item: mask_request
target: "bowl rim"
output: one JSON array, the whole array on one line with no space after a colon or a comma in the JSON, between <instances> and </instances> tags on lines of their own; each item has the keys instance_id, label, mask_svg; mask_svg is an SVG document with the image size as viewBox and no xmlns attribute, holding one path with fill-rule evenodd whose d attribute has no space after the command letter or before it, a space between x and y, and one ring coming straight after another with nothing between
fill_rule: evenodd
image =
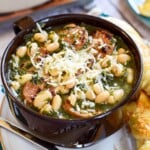
<instances>
[{"instance_id":1,"label":"bowl rim","mask_svg":"<svg viewBox=\"0 0 150 150\"><path fill-rule=\"evenodd\" d=\"M130 97L131 97L135 94L139 87L141 82L143 71L143 63L141 53L138 46L136 44L129 34L124 30L118 26L111 22L101 17L91 16L93 15L75 13L71 13L69 14L65 14L50 16L37 20L34 24L25 30L22 31L17 34L11 41L8 45L3 54L1 61L1 76L2 82L4 86L6 92L13 102L17 103L21 109L23 109L29 111L33 115L37 117L40 117L40 119L58 122L61 120L61 122L84 122L86 121L99 119L104 117L108 115L116 110L122 106L129 101ZM133 47L136 49L137 53L140 63L140 67L138 73L137 71L138 77L132 90L125 98L112 108L109 110L101 114L86 118L69 119L65 119L55 118L49 116L43 115L26 106L26 105L17 98L15 96L10 88L8 83L6 79L4 68L6 62L6 58L10 48L11 48L18 37L24 35L25 32L29 32L30 31L35 27L36 23L44 22L49 22L52 20L64 18L67 19L67 17L79 17L83 19L90 19L95 20L98 22L104 22L111 26L116 30L125 38L132 43L132 47ZM99 27L104 29L106 28L104 27ZM107 28L105 29L109 31Z\"/></svg>"}]
</instances>

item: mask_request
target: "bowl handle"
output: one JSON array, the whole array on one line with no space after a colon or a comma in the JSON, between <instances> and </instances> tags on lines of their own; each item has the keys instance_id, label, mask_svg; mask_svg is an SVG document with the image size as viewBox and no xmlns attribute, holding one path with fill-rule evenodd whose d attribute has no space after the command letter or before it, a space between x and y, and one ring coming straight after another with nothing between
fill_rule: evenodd
<instances>
[{"instance_id":1,"label":"bowl handle","mask_svg":"<svg viewBox=\"0 0 150 150\"><path fill-rule=\"evenodd\" d=\"M34 24L35 24L34 20L30 17L28 16L26 16L18 20L13 23L13 27L15 34L18 34L20 31L28 29L28 28Z\"/></svg>"}]
</instances>

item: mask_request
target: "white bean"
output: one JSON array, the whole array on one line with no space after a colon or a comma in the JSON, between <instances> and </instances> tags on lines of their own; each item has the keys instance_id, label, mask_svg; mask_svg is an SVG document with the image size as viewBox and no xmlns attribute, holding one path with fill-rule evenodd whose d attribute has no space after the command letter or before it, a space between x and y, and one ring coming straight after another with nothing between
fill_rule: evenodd
<instances>
[{"instance_id":1,"label":"white bean","mask_svg":"<svg viewBox=\"0 0 150 150\"><path fill-rule=\"evenodd\" d=\"M27 51L27 47L25 46L21 46L17 49L16 54L17 56L21 58L25 56Z\"/></svg>"},{"instance_id":2,"label":"white bean","mask_svg":"<svg viewBox=\"0 0 150 150\"><path fill-rule=\"evenodd\" d=\"M115 102L114 96L111 95L108 99L108 103L112 104L116 103Z\"/></svg>"},{"instance_id":3,"label":"white bean","mask_svg":"<svg viewBox=\"0 0 150 150\"><path fill-rule=\"evenodd\" d=\"M62 103L62 99L59 95L55 95L57 96L54 96L52 103L52 108L57 111L58 110L60 109Z\"/></svg>"},{"instance_id":4,"label":"white bean","mask_svg":"<svg viewBox=\"0 0 150 150\"><path fill-rule=\"evenodd\" d=\"M59 38L58 34L57 34L53 31L51 31L48 36L49 39L55 43L56 42L58 42Z\"/></svg>"},{"instance_id":5,"label":"white bean","mask_svg":"<svg viewBox=\"0 0 150 150\"><path fill-rule=\"evenodd\" d=\"M131 60L131 57L127 54L119 54L117 57L117 62L122 64L126 64L127 62Z\"/></svg>"},{"instance_id":6,"label":"white bean","mask_svg":"<svg viewBox=\"0 0 150 150\"><path fill-rule=\"evenodd\" d=\"M74 94L70 94L72 95L68 96L68 98L67 98L72 106L75 106L77 99L75 95Z\"/></svg>"},{"instance_id":7,"label":"white bean","mask_svg":"<svg viewBox=\"0 0 150 150\"><path fill-rule=\"evenodd\" d=\"M131 84L133 82L134 78L134 74L133 69L129 68L127 70L127 83Z\"/></svg>"},{"instance_id":8,"label":"white bean","mask_svg":"<svg viewBox=\"0 0 150 150\"><path fill-rule=\"evenodd\" d=\"M103 88L102 90L102 87L97 83L93 85L93 89L94 91L97 95L101 92L102 92Z\"/></svg>"},{"instance_id":9,"label":"white bean","mask_svg":"<svg viewBox=\"0 0 150 150\"><path fill-rule=\"evenodd\" d=\"M124 96L124 90L122 89L117 89L119 90L115 90L113 93L113 94L115 101L120 101L123 96Z\"/></svg>"},{"instance_id":10,"label":"white bean","mask_svg":"<svg viewBox=\"0 0 150 150\"><path fill-rule=\"evenodd\" d=\"M118 50L118 54L123 54L127 51L123 48L119 48Z\"/></svg>"},{"instance_id":11,"label":"white bean","mask_svg":"<svg viewBox=\"0 0 150 150\"><path fill-rule=\"evenodd\" d=\"M40 42L45 42L47 40L48 36L46 32L42 32L44 33L35 33L33 38L37 41Z\"/></svg>"},{"instance_id":12,"label":"white bean","mask_svg":"<svg viewBox=\"0 0 150 150\"><path fill-rule=\"evenodd\" d=\"M111 69L112 73L117 77L118 77L122 76L124 72L124 68L122 64L116 64L112 66Z\"/></svg>"},{"instance_id":13,"label":"white bean","mask_svg":"<svg viewBox=\"0 0 150 150\"><path fill-rule=\"evenodd\" d=\"M89 89L86 93L86 98L90 100L94 100L96 97L96 96L92 89Z\"/></svg>"},{"instance_id":14,"label":"white bean","mask_svg":"<svg viewBox=\"0 0 150 150\"><path fill-rule=\"evenodd\" d=\"M52 95L50 91L48 90L42 90L44 91L40 91L36 96L33 102L33 104L36 108L41 109L44 105L48 104L48 102L52 99Z\"/></svg>"},{"instance_id":15,"label":"white bean","mask_svg":"<svg viewBox=\"0 0 150 150\"><path fill-rule=\"evenodd\" d=\"M66 88L70 89L74 87L76 82L75 83L75 79L74 78L70 79L70 81L67 85L66 83Z\"/></svg>"},{"instance_id":16,"label":"white bean","mask_svg":"<svg viewBox=\"0 0 150 150\"><path fill-rule=\"evenodd\" d=\"M52 107L49 103L47 104L46 104L41 108L40 113L47 112L48 113L52 111Z\"/></svg>"},{"instance_id":17,"label":"white bean","mask_svg":"<svg viewBox=\"0 0 150 150\"><path fill-rule=\"evenodd\" d=\"M12 80L11 85L14 90L18 90L20 87L20 83L17 81L13 81Z\"/></svg>"},{"instance_id":18,"label":"white bean","mask_svg":"<svg viewBox=\"0 0 150 150\"><path fill-rule=\"evenodd\" d=\"M108 99L110 95L108 91L104 91L99 94L97 96L95 100L96 103L105 103Z\"/></svg>"},{"instance_id":19,"label":"white bean","mask_svg":"<svg viewBox=\"0 0 150 150\"><path fill-rule=\"evenodd\" d=\"M45 48L46 48L48 52L52 52L56 51L59 47L59 43L57 42L53 42L55 43L49 43L45 44Z\"/></svg>"}]
</instances>

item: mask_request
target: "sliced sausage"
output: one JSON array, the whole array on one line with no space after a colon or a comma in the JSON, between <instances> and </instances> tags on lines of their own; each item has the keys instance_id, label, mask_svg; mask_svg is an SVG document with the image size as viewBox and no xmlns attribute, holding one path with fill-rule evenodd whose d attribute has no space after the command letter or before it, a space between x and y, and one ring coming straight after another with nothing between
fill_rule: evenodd
<instances>
[{"instance_id":1,"label":"sliced sausage","mask_svg":"<svg viewBox=\"0 0 150 150\"><path fill-rule=\"evenodd\" d=\"M31 83L33 82L26 82L23 88L23 96L25 99L27 103L32 103L34 98L40 90L40 87L36 84Z\"/></svg>"},{"instance_id":2,"label":"sliced sausage","mask_svg":"<svg viewBox=\"0 0 150 150\"><path fill-rule=\"evenodd\" d=\"M63 105L63 109L68 113L76 118L88 118L93 116L93 114L91 113L84 114L79 112L74 109L68 100L67 99Z\"/></svg>"},{"instance_id":3,"label":"sliced sausage","mask_svg":"<svg viewBox=\"0 0 150 150\"><path fill-rule=\"evenodd\" d=\"M113 34L112 34L109 32L105 30L98 30L94 33L93 38L93 42L94 40L93 44L93 48L97 50L101 56L102 57L104 57L106 54L111 55L114 49L114 45L115 46L113 42Z\"/></svg>"},{"instance_id":4,"label":"sliced sausage","mask_svg":"<svg viewBox=\"0 0 150 150\"><path fill-rule=\"evenodd\" d=\"M64 41L69 44L75 47L76 50L80 50L81 49L85 46L88 41L88 31L83 27L77 26L79 25L69 26L68 24L68 26L64 28L64 29L59 32L60 36L61 36L61 40Z\"/></svg>"}]
</instances>

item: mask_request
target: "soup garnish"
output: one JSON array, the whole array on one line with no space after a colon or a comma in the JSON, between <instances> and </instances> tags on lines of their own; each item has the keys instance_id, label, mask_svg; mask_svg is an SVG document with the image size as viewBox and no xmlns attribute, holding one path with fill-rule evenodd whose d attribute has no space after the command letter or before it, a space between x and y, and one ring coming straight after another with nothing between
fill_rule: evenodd
<instances>
[{"instance_id":1,"label":"soup garnish","mask_svg":"<svg viewBox=\"0 0 150 150\"><path fill-rule=\"evenodd\" d=\"M55 28L47 29L43 30L37 23L37 30L34 30L32 33L25 36L24 43L17 48L15 53L12 56L9 62L9 70L8 74L9 78L9 83L13 92L24 104L38 112L52 117L65 119L82 118L87 118L106 112L123 100L129 93L131 91L134 80L134 59L132 54L122 39L106 30L85 24L77 24L71 23Z\"/></svg>"}]
</instances>

